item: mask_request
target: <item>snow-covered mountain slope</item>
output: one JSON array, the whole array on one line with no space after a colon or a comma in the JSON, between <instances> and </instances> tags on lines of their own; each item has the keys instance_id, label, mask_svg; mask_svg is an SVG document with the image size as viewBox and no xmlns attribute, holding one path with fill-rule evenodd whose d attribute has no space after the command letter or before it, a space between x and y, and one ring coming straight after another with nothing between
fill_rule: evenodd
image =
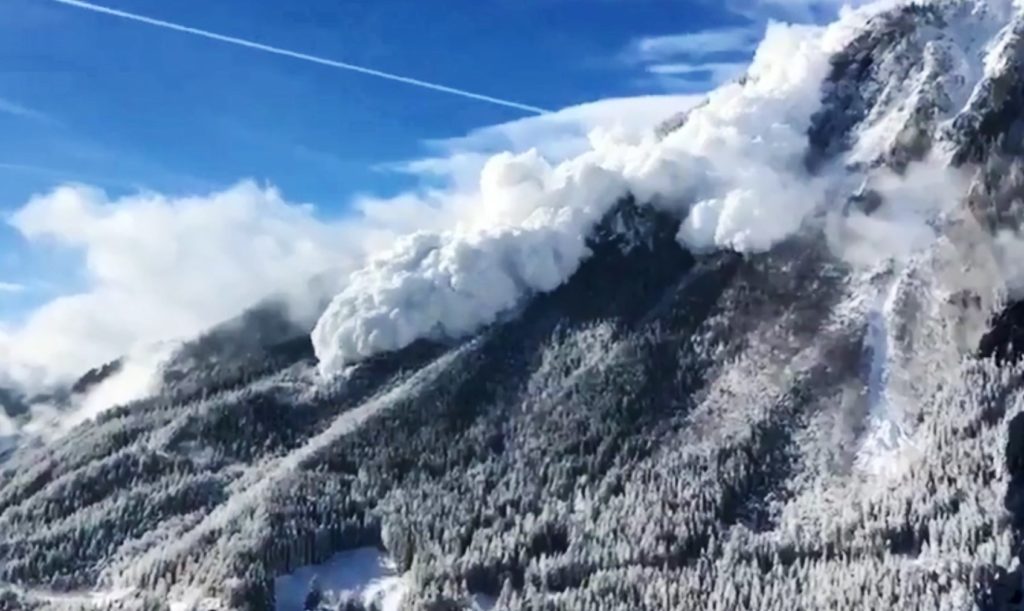
<instances>
[{"instance_id":1,"label":"snow-covered mountain slope","mask_svg":"<svg viewBox=\"0 0 1024 611\"><path fill-rule=\"evenodd\" d=\"M748 76L639 143L596 138L594 151L554 167L535 154L499 157L483 172L479 216L445 233L415 235L353 276L309 335L270 301L185 346L165 366L159 395L109 411L52 442L16 448L0 469L0 608L275 609L300 599L320 608L358 609L374 599L412 609L1012 609L1024 604L1021 562L1024 528L1024 316L1021 298L1024 78L1024 19L1010 1L968 1L868 7L825 29L773 27ZM390 558L387 595L352 577L368 570L338 564L376 547ZM353 586L351 596L304 595L299 580L312 575Z\"/></svg>"}]
</instances>

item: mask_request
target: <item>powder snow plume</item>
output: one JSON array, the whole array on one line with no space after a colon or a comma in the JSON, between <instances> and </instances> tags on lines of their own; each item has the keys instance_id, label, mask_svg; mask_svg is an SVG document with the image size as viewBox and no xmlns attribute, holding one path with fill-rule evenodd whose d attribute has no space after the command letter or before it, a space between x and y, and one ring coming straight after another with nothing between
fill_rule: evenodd
<instances>
[{"instance_id":1,"label":"powder snow plume","mask_svg":"<svg viewBox=\"0 0 1024 611\"><path fill-rule=\"evenodd\" d=\"M862 238L841 246L850 258L905 256L931 239L933 221L954 206L967 181L949 168L947 156L937 151L907 175L871 177L863 170L914 135L903 127L912 123L914 108L948 99L947 111L970 103L973 88L982 88L1012 48L1012 31L999 32L1014 10L1007 0L956 2L964 18L960 27L933 40L912 41L926 46L924 67L888 84L890 98L909 102L879 106L864 122L846 159L809 171L808 133L823 96L823 83L832 68L831 58L854 38L874 16L903 3L887 1L847 10L827 28L770 23L745 78L717 89L666 137L620 138L612 131L593 131L590 151L552 166L535 151L493 156L482 170L476 193L459 195L466 212L452 230L414 234L353 275L322 316L312 335L322 373L331 374L364 357L405 347L419 338L461 338L498 319L529 295L549 291L565 282L589 254L585 241L595 223L624 195L672 212L682 219L678 241L693 252L727 249L742 253L763 252L798 232L817 212L834 212L858 189L876 188L901 206L888 206L878 218L855 217L848 231L859 221ZM894 76L904 67L888 65Z\"/></svg>"},{"instance_id":2,"label":"powder snow plume","mask_svg":"<svg viewBox=\"0 0 1024 611\"><path fill-rule=\"evenodd\" d=\"M691 250L730 249L745 253L765 251L798 230L807 216L824 202L828 182L809 174L804 163L810 119L820 104L821 84L829 68L829 59L866 19L867 11L851 13L828 28L771 23L743 83L731 83L711 93L706 104L693 110L683 126L664 137L620 138L615 132L598 130L591 134L591 150L553 166L535 151L493 156L484 167L469 211L453 230L412 235L353 275L320 319L312 335L322 373L329 374L360 358L405 347L419 338L460 338L497 319L528 295L553 290L572 275L589 253L585 241L595 223L621 198L627 195L685 217L678 239Z\"/></svg>"}]
</instances>

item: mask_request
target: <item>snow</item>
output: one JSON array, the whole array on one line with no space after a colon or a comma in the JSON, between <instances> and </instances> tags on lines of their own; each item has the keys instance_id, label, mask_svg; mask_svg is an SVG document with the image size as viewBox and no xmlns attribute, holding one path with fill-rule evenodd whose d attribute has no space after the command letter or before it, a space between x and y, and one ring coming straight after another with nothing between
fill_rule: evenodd
<instances>
[{"instance_id":1,"label":"snow","mask_svg":"<svg viewBox=\"0 0 1024 611\"><path fill-rule=\"evenodd\" d=\"M397 611L407 587L407 579L398 573L393 563L379 549L367 547L336 554L323 564L300 567L291 573L277 578L275 584L276 611L302 611L312 581L316 579L325 598L331 594L356 593L365 605L376 604L383 611Z\"/></svg>"},{"instance_id":2,"label":"snow","mask_svg":"<svg viewBox=\"0 0 1024 611\"><path fill-rule=\"evenodd\" d=\"M65 606L75 606L88 609L104 609L111 608L127 598L136 590L132 587L59 592L43 589L25 589L14 585L13 590L30 601Z\"/></svg>"},{"instance_id":3,"label":"snow","mask_svg":"<svg viewBox=\"0 0 1024 611\"><path fill-rule=\"evenodd\" d=\"M585 242L595 223L626 193L681 218L678 241L693 252L728 249L743 253L763 252L800 231L811 215L841 207L850 191L851 175L841 162L810 175L805 164L808 127L821 102L821 84L830 70L830 58L856 35L888 2L846 12L827 28L770 23L743 83L730 83L710 93L705 104L691 110L685 123L663 137L596 130L590 135L590 149L575 157L552 161L536 150L495 155L486 163L471 189L464 178L448 196L432 194L437 210L460 210L451 229L413 234L350 276L319 320L311 336L323 376L339 375L347 365L378 353L401 349L420 339L458 339L475 333L535 294L552 291L569 279L590 254ZM897 83L890 97L907 104L886 104L868 123L851 160L879 158L892 143L892 130L906 123L920 97L934 95L933 87L944 86L951 97L966 99L966 80L980 69L981 37L989 21L980 16L978 27L957 29L947 41L926 40L925 68L907 83ZM910 225L924 235L935 208L934 194L957 193L922 188L951 184L934 176L947 170L939 159L924 171L887 179L893 195L929 204ZM885 237L889 250L899 247L903 219L897 207ZM861 217L865 237L871 238L876 220ZM937 86L932 80L952 65L957 71ZM876 257L869 239L864 250Z\"/></svg>"},{"instance_id":4,"label":"snow","mask_svg":"<svg viewBox=\"0 0 1024 611\"><path fill-rule=\"evenodd\" d=\"M18 444L18 436L11 434L0 435L0 462L3 461L9 451L13 450Z\"/></svg>"},{"instance_id":5,"label":"snow","mask_svg":"<svg viewBox=\"0 0 1024 611\"><path fill-rule=\"evenodd\" d=\"M829 58L849 37L860 18L854 13L828 28L771 24L756 54L745 84L730 84L710 94L707 104L692 110L686 123L660 140L652 133L642 137L598 130L590 136L591 151L553 165L537 151L493 156L484 166L474 193L456 192L450 197L468 210L453 230L413 234L351 276L317 323L311 338L324 376L340 374L346 365L375 354L400 349L421 338L443 339L464 337L491 323L533 294L552 291L566 281L590 254L585 241L596 222L626 193L685 218L678 239L692 250L727 248L742 252L763 252L800 229L807 216L824 203L827 181L809 176L803 162L811 116L820 107L820 85L829 68Z\"/></svg>"},{"instance_id":6,"label":"snow","mask_svg":"<svg viewBox=\"0 0 1024 611\"><path fill-rule=\"evenodd\" d=\"M986 4L969 2L944 9L955 13L955 25L943 30L923 27L905 44L923 53L921 65L909 70L900 51L880 64L881 100L854 135L851 153L811 175L804 164L810 120L821 104L821 86L834 52L844 47L878 12L901 2L882 2L846 12L827 28L770 23L743 83L730 83L710 93L705 104L691 110L685 123L663 137L597 130L590 135L590 149L575 157L550 159L537 150L494 155L484 166L472 188L463 177L456 192L431 195L439 210L458 210L452 229L414 233L349 277L316 324L312 338L323 376L338 375L348 365L375 354L401 349L420 339L448 340L466 337L501 318L531 296L553 290L567 281L591 254L585 243L595 224L626 194L676 215L681 221L678 242L694 252L728 249L743 253L764 252L805 228L808 218L842 209L855 184L863 183L886 201L884 208L868 215L856 211L841 222L847 238L839 254L858 264L903 257L935 239L934 221L958 203L968 179L950 169L942 149L902 173L866 169L894 148L917 136L914 118L936 104L938 123L950 122L981 86L988 60L1007 46L989 42L1010 36L998 26L1009 14L1006 0Z\"/></svg>"},{"instance_id":7,"label":"snow","mask_svg":"<svg viewBox=\"0 0 1024 611\"><path fill-rule=\"evenodd\" d=\"M0 321L0 385L28 396L47 395L72 383L88 370L166 340L188 340L268 296L287 301L289 315L301 326L311 327L347 274L365 264L369 254L390 246L398 236L422 229L447 230L475 211L474 205L461 206L455 197L434 201L429 187L440 181L458 183L463 173L477 179L488 157L505 150L521 153L535 147L553 161L574 157L590 149L587 133L598 126L628 135L648 131L666 118L699 102L696 96L660 95L606 99L565 108L556 112L477 129L462 137L426 142L431 158L386 166L382 169L415 174L422 188L381 199L365 193L354 196L343 215L326 215L312 206L286 198L273 186L250 180L210 192L163 194L146 190L115 195L87 185L65 184L31 198L5 218L26 242L40 249L59 249L60 261L76 266L67 273L81 279L80 287L61 287L19 321ZM148 387L143 383L134 397L123 387L121 397L142 398Z\"/></svg>"},{"instance_id":8,"label":"snow","mask_svg":"<svg viewBox=\"0 0 1024 611\"><path fill-rule=\"evenodd\" d=\"M475 611L490 611L496 608L498 598L484 594L477 593L472 595L473 601L473 605L472 609Z\"/></svg>"},{"instance_id":9,"label":"snow","mask_svg":"<svg viewBox=\"0 0 1024 611\"><path fill-rule=\"evenodd\" d=\"M396 247L351 276L348 286L336 297L316 325L312 337L323 374L339 371L346 363L381 352L401 348L423 337L462 337L495 320L499 314L514 308L524 294L551 291L573 274L588 252L584 236L604 210L587 202L613 202L626 192L622 182L609 172L587 164L556 171L534 153L517 156L498 156L484 170L484 191L494 190L491 229L443 234L417 233L398 242Z\"/></svg>"},{"instance_id":10,"label":"snow","mask_svg":"<svg viewBox=\"0 0 1024 611\"><path fill-rule=\"evenodd\" d=\"M1010 22L1003 29L998 36L989 47L984 57L984 71L986 77L996 77L1012 65L1015 53L1015 46L1020 45L1020 25L1016 22Z\"/></svg>"},{"instance_id":11,"label":"snow","mask_svg":"<svg viewBox=\"0 0 1024 611\"><path fill-rule=\"evenodd\" d=\"M897 473L901 464L901 452L909 443L904 421L904 412L898 396L890 390L889 382L892 371L890 348L891 338L889 322L899 287L898 282L892 282L879 297L879 302L868 315L868 326L864 346L867 359L866 397L868 402L868 429L857 455L855 463L863 471L873 474Z\"/></svg>"},{"instance_id":12,"label":"snow","mask_svg":"<svg viewBox=\"0 0 1024 611\"><path fill-rule=\"evenodd\" d=\"M304 465L308 461L340 438L361 426L366 420L391 408L411 391L433 381L473 344L451 351L398 385L352 409L340 413L326 429L309 439L301 446L284 455L258 465L244 472L232 485L230 498L196 523L179 532L175 539L162 546L155 547L140 556L132 557L128 563L110 567L110 573L115 575L118 583L133 584L157 566L161 566L172 558L179 558L190 551L199 541L235 522L263 498L267 492Z\"/></svg>"},{"instance_id":13,"label":"snow","mask_svg":"<svg viewBox=\"0 0 1024 611\"><path fill-rule=\"evenodd\" d=\"M0 405L0 461L6 452L19 446L28 441L50 442L68 433L79 425L96 418L110 409L152 396L161 389L163 367L181 345L175 342L166 342L159 345L138 347L123 357L117 371L84 392L71 395L66 404L53 404L49 400L37 401L29 405L28 414L16 419L9 418Z\"/></svg>"},{"instance_id":14,"label":"snow","mask_svg":"<svg viewBox=\"0 0 1024 611\"><path fill-rule=\"evenodd\" d=\"M1007 0L986 0L982 2L962 2L943 8L948 17L942 27L921 26L898 43L905 49L920 49L923 61L918 65L907 65L916 59L916 53L896 53L875 59L879 62L874 68L881 73L881 83L864 85L879 88L877 101L860 127L848 162L872 164L882 154L897 146L909 127L911 134L919 120L916 116L923 109L939 124L949 124L967 105L985 78L994 76L1005 62L1007 40L1011 38L1003 28L1013 13Z\"/></svg>"},{"instance_id":15,"label":"snow","mask_svg":"<svg viewBox=\"0 0 1024 611\"><path fill-rule=\"evenodd\" d=\"M226 607L220 599L206 596L201 591L191 591L184 596L174 600L170 600L168 604L170 611L223 611Z\"/></svg>"}]
</instances>

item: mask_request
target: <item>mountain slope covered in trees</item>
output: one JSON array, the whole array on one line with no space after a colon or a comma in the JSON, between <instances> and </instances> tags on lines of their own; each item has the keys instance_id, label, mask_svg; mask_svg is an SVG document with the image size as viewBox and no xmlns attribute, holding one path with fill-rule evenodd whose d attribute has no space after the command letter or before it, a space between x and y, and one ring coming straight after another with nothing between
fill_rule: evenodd
<instances>
[{"instance_id":1,"label":"mountain slope covered in trees","mask_svg":"<svg viewBox=\"0 0 1024 611\"><path fill-rule=\"evenodd\" d=\"M405 577L404 609L462 609L490 599L499 609L1013 609L1024 605L1020 566L1024 520L1024 320L1011 267L1024 181L1024 20L1008 3L961 1L902 6L875 14L831 58L805 141L804 162L810 180L828 176L833 210L807 219L802 230L761 253L689 248L679 238L682 218L672 210L627 196L614 201L585 239L588 255L562 285L529 296L477 332L461 337L429 336L348 364L340 374L323 376L308 332L271 301L187 344L167 365L159 394L105 413L53 442L17 448L0 466L0 609L275 609L275 578L359 548L380 547ZM937 196L954 201L925 222L927 240L899 215ZM360 609L359 600L323 598L320 609ZM962 193L935 193L936 185L960 185ZM668 135L689 119L680 116L662 130Z\"/></svg>"}]
</instances>

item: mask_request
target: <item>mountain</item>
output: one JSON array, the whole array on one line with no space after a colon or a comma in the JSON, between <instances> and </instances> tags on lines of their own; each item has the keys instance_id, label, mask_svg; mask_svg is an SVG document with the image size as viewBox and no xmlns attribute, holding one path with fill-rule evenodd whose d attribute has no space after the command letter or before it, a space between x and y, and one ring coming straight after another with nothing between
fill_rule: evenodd
<instances>
[{"instance_id":1,"label":"mountain","mask_svg":"<svg viewBox=\"0 0 1024 611\"><path fill-rule=\"evenodd\" d=\"M833 42L821 70L811 61L798 78L814 104L765 89L756 100L787 116L804 107L792 197L819 191L827 197L771 244L741 236L715 248L694 241L699 205L635 188L570 219L585 230L579 249L558 233L552 269L568 273L560 283L535 278L514 259L498 259L516 305L466 313L480 324L459 326L421 289L438 278L435 260L449 238L425 237L373 264L329 305L315 332L290 320L285 305L270 300L189 343L164 366L161 392L104 413L52 442L17 448L0 467L0 609L463 609L1024 609L1024 308L1015 264L1024 177L1024 17L1012 3L993 0L871 7L815 35ZM468 238L468 255L445 260L444 288L472 292L484 243L545 263L543 237L568 215L554 215L550 225ZM699 123L772 77L802 69L798 59L760 57L748 78L660 128L663 142L703 135ZM797 209L774 207L752 216L755 229ZM457 304L490 308L488 295L473 294Z\"/></svg>"}]
</instances>

